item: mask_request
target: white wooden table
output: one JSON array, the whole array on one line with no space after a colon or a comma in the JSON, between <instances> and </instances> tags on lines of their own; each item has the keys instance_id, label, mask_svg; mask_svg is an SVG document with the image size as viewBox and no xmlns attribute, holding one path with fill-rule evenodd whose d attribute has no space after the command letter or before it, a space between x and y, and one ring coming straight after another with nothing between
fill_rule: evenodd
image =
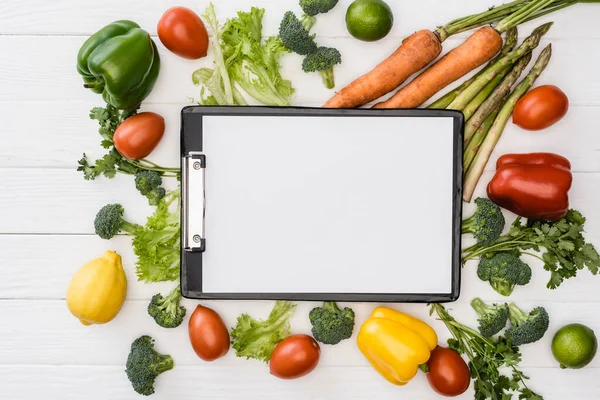
<instances>
[{"instance_id":1,"label":"white wooden table","mask_svg":"<svg viewBox=\"0 0 600 400\"><path fill-rule=\"evenodd\" d=\"M155 36L157 22L166 8L183 4L201 13L207 4L206 0L129 0L79 1L71 0L0 0L0 187L0 399L38 399L57 400L136 399L123 370L131 341L143 333L155 337L158 350L172 355L177 367L158 378L156 399L431 399L436 398L421 373L405 388L394 387L380 378L361 356L352 338L334 347L323 345L321 362L314 373L297 381L283 381L272 377L263 363L236 358L232 351L223 359L208 365L195 356L188 341L186 323L177 330L160 329L146 314L146 306L153 293L170 291L172 284L144 285L135 281L130 238L121 236L107 243L94 235L92 221L97 210L108 202L122 202L130 219L141 223L152 210L137 192L129 176L86 182L74 168L83 151L92 157L101 153L96 123L87 118L89 108L102 104L100 97L81 87L81 80L75 70L76 53L87 36L116 19L133 19ZM507 152L554 151L571 159L575 174L570 203L588 217L587 238L600 247L600 156L600 139L596 119L600 113L600 34L595 25L600 18L600 5L580 5L554 15L555 25L541 43L553 42L555 56L538 82L557 84L569 95L572 107L566 118L550 129L536 133L525 132L509 125L492 160ZM551 315L551 327L543 341L523 347L523 369L531 377L530 386L548 399L598 399L600 390L600 356L583 371L560 370L550 351L550 340L557 327L570 322L584 322L600 334L600 278L584 272L555 291L544 288L548 275L533 260L534 278L526 288L517 288L511 298L525 309L543 304ZM432 28L453 18L484 9L498 0L429 0L390 2L395 14L395 25L388 38L368 45L348 36L342 19L349 0L342 0L334 11L319 18L315 29L320 43L340 48L344 62L336 70L337 88L374 66L397 47L401 39L417 29ZM88 260L99 256L107 248L122 253L130 285L126 304L116 319L108 325L85 327L69 314L64 298L71 275ZM210 66L210 59L189 62L171 54L158 42L163 63L157 86L142 108L162 113L167 123L167 134L152 158L163 165L178 164L179 110L199 93L191 82L191 73L200 66ZM284 10L299 10L295 0L217 0L216 8L220 21L254 5L267 8L264 33L274 34ZM290 55L284 59L285 73L297 89L296 105L321 105L331 93L322 87L319 75L305 75L300 68L300 56ZM450 306L458 319L473 324L476 317L467 303L477 295L488 301L501 300L488 284L477 280L474 263L465 267L460 301ZM205 302L219 312L230 327L241 312L248 312L257 317L266 317L273 302ZM399 309L421 317L434 325L443 341L448 336L444 326L429 318L426 305L395 305ZM292 321L293 333L309 333L308 311L317 304L302 303ZM370 304L353 304L359 325L374 306ZM445 50L455 47L466 35L448 39ZM532 31L532 23L521 29L521 37ZM197 302L185 301L189 315ZM492 173L487 171L482 180L487 181ZM460 398L472 398L470 391ZM485 193L481 184L477 194Z\"/></svg>"}]
</instances>

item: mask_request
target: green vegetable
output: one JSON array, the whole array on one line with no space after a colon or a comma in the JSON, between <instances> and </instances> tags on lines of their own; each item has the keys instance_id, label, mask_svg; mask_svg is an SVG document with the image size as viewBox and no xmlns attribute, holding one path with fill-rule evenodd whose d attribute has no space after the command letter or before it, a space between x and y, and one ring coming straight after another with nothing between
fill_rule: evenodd
<instances>
[{"instance_id":1,"label":"green vegetable","mask_svg":"<svg viewBox=\"0 0 600 400\"><path fill-rule=\"evenodd\" d=\"M300 6L304 12L306 14L310 16L314 16L318 14L327 13L336 6L339 0L300 0L299 2Z\"/></svg>"},{"instance_id":2,"label":"green vegetable","mask_svg":"<svg viewBox=\"0 0 600 400\"><path fill-rule=\"evenodd\" d=\"M276 345L290 334L290 326L289 321L294 313L296 306L292 303L288 301L277 301L267 320L257 320L247 314L243 314L238 317L236 325L231 332L232 346L238 357L252 358L268 362Z\"/></svg>"},{"instance_id":3,"label":"green vegetable","mask_svg":"<svg viewBox=\"0 0 600 400\"><path fill-rule=\"evenodd\" d=\"M103 98L106 103L118 109L130 109L139 105L151 92L157 79L160 68L160 59L158 50L149 33L142 29L135 22L124 20L111 23L100 30L87 39L80 49L77 58L77 70L83 78L85 88L89 88L95 93L101 93Z\"/></svg>"},{"instance_id":4,"label":"green vegetable","mask_svg":"<svg viewBox=\"0 0 600 400\"><path fill-rule=\"evenodd\" d=\"M166 328L175 328L181 325L186 314L186 310L180 303L182 297L179 284L165 299L160 293L153 296L148 306L148 313L155 321L160 326Z\"/></svg>"},{"instance_id":5,"label":"green vegetable","mask_svg":"<svg viewBox=\"0 0 600 400\"><path fill-rule=\"evenodd\" d=\"M91 120L97 120L99 124L99 133L102 138L101 146L109 151L107 154L91 163L85 154L78 162L79 165L76 171L82 171L86 180L93 180L98 176L102 175L109 179L114 177L118 172L127 175L134 175L141 171L155 171L164 177L180 177L180 168L165 168L145 159L139 160L130 160L123 157L114 147L113 138L116 129L124 120L137 113L137 108L125 111L120 111L110 105L103 107L97 107L92 108L89 115Z\"/></svg>"},{"instance_id":6,"label":"green vegetable","mask_svg":"<svg viewBox=\"0 0 600 400\"><path fill-rule=\"evenodd\" d=\"M505 219L499 206L486 198L477 198L475 201L477 208L474 214L462 222L462 234L472 234L476 239L478 244L482 244L489 243L498 238L501 234L505 225Z\"/></svg>"},{"instance_id":7,"label":"green vegetable","mask_svg":"<svg viewBox=\"0 0 600 400\"><path fill-rule=\"evenodd\" d=\"M149 336L141 336L132 343L131 348L126 364L126 374L134 389L137 393L146 396L152 395L155 391L154 385L156 377L169 370L173 369L174 363L171 356L158 353L154 348L154 340Z\"/></svg>"},{"instance_id":8,"label":"green vegetable","mask_svg":"<svg viewBox=\"0 0 600 400\"><path fill-rule=\"evenodd\" d=\"M312 325L312 333L314 338L321 343L335 345L343 340L351 337L353 332L355 320L355 314L353 310L347 307L341 310L335 302L324 302L323 306L312 309L309 314L309 319Z\"/></svg>"},{"instance_id":9,"label":"green vegetable","mask_svg":"<svg viewBox=\"0 0 600 400\"><path fill-rule=\"evenodd\" d=\"M516 256L510 253L494 253L490 258L485 257L480 260L477 272L478 277L482 280L488 281L495 291L504 296L510 296L516 285L524 285L528 284L531 278L532 272L530 267Z\"/></svg>"},{"instance_id":10,"label":"green vegetable","mask_svg":"<svg viewBox=\"0 0 600 400\"><path fill-rule=\"evenodd\" d=\"M476 311L479 316L478 321L479 325L478 329L481 334L486 337L490 337L498 333L505 328L508 320L508 307L506 303L489 305L485 303L479 298L476 298L471 301L472 308Z\"/></svg>"},{"instance_id":11,"label":"green vegetable","mask_svg":"<svg viewBox=\"0 0 600 400\"><path fill-rule=\"evenodd\" d=\"M148 198L150 205L156 206L165 195L165 190L162 186L162 178L159 172L143 170L144 171L138 171L135 176L135 182L136 188L140 193Z\"/></svg>"},{"instance_id":12,"label":"green vegetable","mask_svg":"<svg viewBox=\"0 0 600 400\"><path fill-rule=\"evenodd\" d=\"M509 318L512 326L506 330L506 338L515 346L536 342L542 338L548 329L549 325L549 317L547 312L544 307L536 307L528 314L519 309L515 302L508 305L509 313Z\"/></svg>"},{"instance_id":13,"label":"green vegetable","mask_svg":"<svg viewBox=\"0 0 600 400\"><path fill-rule=\"evenodd\" d=\"M304 72L318 72L322 75L323 82L326 88L331 89L335 86L333 67L337 64L341 64L341 55L337 49L325 47L318 47L317 50L307 55L303 61L302 68Z\"/></svg>"},{"instance_id":14,"label":"green vegetable","mask_svg":"<svg viewBox=\"0 0 600 400\"><path fill-rule=\"evenodd\" d=\"M317 46L314 40L314 35L310 35L309 31L312 26L305 21L300 21L292 11L287 11L284 15L279 28L279 35L282 42L286 48L295 53L302 55L307 55L317 50Z\"/></svg>"},{"instance_id":15,"label":"green vegetable","mask_svg":"<svg viewBox=\"0 0 600 400\"><path fill-rule=\"evenodd\" d=\"M525 382L528 378L519 368L521 357L518 347L512 346L505 337L491 338L485 337L475 330L456 321L441 304L432 304L431 313L435 312L450 332L453 338L448 340L449 347L461 354L465 354L469 360L469 366L473 380L474 400L483 400L487 399L500 400L513 398L513 393L517 394L519 399L542 400L541 396L528 388ZM512 371L512 375L504 375L502 368L507 368Z\"/></svg>"},{"instance_id":16,"label":"green vegetable","mask_svg":"<svg viewBox=\"0 0 600 400\"><path fill-rule=\"evenodd\" d=\"M136 272L139 280L146 282L175 281L179 279L180 259L180 218L179 213L180 189L168 192L160 201L154 213L148 217L145 226L131 223L123 219L124 209L120 204L110 204L102 207L95 217L94 224L96 234L104 239L110 239L120 232L124 232L133 237L133 250L137 257ZM175 202L175 213L170 212L169 208Z\"/></svg>"},{"instance_id":17,"label":"green vegetable","mask_svg":"<svg viewBox=\"0 0 600 400\"><path fill-rule=\"evenodd\" d=\"M203 15L213 34L213 40L212 44L215 61L215 69L204 68L194 73L192 79L195 84L202 84L200 104L221 105L245 105L246 101L234 86L235 82L248 94L263 104L275 106L291 106L291 97L294 91L290 81L283 79L280 72L281 68L279 61L282 55L289 52L277 37L270 37L263 40L262 33L262 21L265 10L254 7L248 12L238 12L236 18L229 19L221 29L214 11L212 2Z\"/></svg>"},{"instance_id":18,"label":"green vegetable","mask_svg":"<svg viewBox=\"0 0 600 400\"><path fill-rule=\"evenodd\" d=\"M486 255L488 256L498 253L509 252L515 254L524 254L533 256L544 262L544 269L552 273L547 287L554 290L565 280L576 276L578 271L587 268L592 274L597 275L600 265L600 256L592 244L586 242L583 235L585 220L581 213L575 210L569 210L566 216L560 220L554 222L532 221L523 224L521 217L515 220L507 234L486 245L475 245L463 250L463 262ZM529 250L542 251L543 248L543 253L541 257L527 251Z\"/></svg>"}]
</instances>

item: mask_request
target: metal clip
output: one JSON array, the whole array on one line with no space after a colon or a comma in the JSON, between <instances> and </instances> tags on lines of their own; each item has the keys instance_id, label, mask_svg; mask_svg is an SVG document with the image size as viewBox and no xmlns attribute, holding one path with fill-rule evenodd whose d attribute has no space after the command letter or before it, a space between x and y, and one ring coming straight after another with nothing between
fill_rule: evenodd
<instances>
[{"instance_id":1,"label":"metal clip","mask_svg":"<svg viewBox=\"0 0 600 400\"><path fill-rule=\"evenodd\" d=\"M198 152L192 152L183 157L182 185L183 245L183 249L187 251L198 252L203 252L205 249L205 208L206 204L205 193L205 176L206 160L205 155Z\"/></svg>"}]
</instances>

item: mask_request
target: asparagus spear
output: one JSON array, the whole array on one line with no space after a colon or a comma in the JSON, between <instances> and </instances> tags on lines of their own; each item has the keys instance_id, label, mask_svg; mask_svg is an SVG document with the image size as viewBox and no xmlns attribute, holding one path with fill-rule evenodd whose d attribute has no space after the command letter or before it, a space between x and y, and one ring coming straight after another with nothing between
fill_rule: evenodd
<instances>
[{"instance_id":1,"label":"asparagus spear","mask_svg":"<svg viewBox=\"0 0 600 400\"><path fill-rule=\"evenodd\" d=\"M535 29L529 37L515 50L498 60L473 82L470 86L461 93L455 99L447 108L457 110L462 110L497 74L512 64L518 59L529 53L538 46L541 38L549 29L553 23L549 22Z\"/></svg>"},{"instance_id":2,"label":"asparagus spear","mask_svg":"<svg viewBox=\"0 0 600 400\"><path fill-rule=\"evenodd\" d=\"M504 45L499 54L485 67L472 77L459 86L429 105L427 108L436 109L444 109L465 89L479 76L483 73L495 62L512 51L516 46L518 38L518 31L516 26L507 31Z\"/></svg>"},{"instance_id":3,"label":"asparagus spear","mask_svg":"<svg viewBox=\"0 0 600 400\"><path fill-rule=\"evenodd\" d=\"M465 143L468 143L478 127L482 124L490 113L499 106L503 99L509 94L512 87L519 78L529 63L532 56L530 52L517 61L517 62L507 75L498 86L484 94L488 97L480 103L481 105L466 123L464 137ZM486 91L487 87L486 88L482 92Z\"/></svg>"},{"instance_id":4,"label":"asparagus spear","mask_svg":"<svg viewBox=\"0 0 600 400\"><path fill-rule=\"evenodd\" d=\"M499 112L499 108L492 111L491 113L479 127L475 132L468 144L464 150L463 155L463 165L464 175L467 175L472 162L476 155L478 151L481 144L485 138Z\"/></svg>"},{"instance_id":5,"label":"asparagus spear","mask_svg":"<svg viewBox=\"0 0 600 400\"><path fill-rule=\"evenodd\" d=\"M472 164L468 171L464 181L463 192L463 200L470 202L477 184L491 155L491 154L499 140L517 102L530 88L546 67L550 59L552 51L550 43L541 53L536 62L529 73L521 82L509 96L499 112L474 159Z\"/></svg>"}]
</instances>

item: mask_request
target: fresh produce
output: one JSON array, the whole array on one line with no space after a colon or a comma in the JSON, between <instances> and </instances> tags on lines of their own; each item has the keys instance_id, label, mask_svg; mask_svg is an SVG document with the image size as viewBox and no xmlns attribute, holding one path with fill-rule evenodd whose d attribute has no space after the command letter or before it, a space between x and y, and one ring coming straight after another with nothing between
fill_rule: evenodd
<instances>
[{"instance_id":1,"label":"fresh produce","mask_svg":"<svg viewBox=\"0 0 600 400\"><path fill-rule=\"evenodd\" d=\"M312 337L302 334L298 334L289 336L278 343L272 353L269 363L270 373L275 376L282 379L295 379L307 375L315 369L319 361L320 355L320 348L318 344Z\"/></svg>"},{"instance_id":2,"label":"fresh produce","mask_svg":"<svg viewBox=\"0 0 600 400\"><path fill-rule=\"evenodd\" d=\"M267 320L257 320L247 314L243 314L238 317L236 325L231 331L232 342L232 346L238 357L254 358L265 362L269 361L275 346L290 334L290 328L289 321L295 311L296 305L288 301L277 301L270 314Z\"/></svg>"},{"instance_id":3,"label":"fresh produce","mask_svg":"<svg viewBox=\"0 0 600 400\"><path fill-rule=\"evenodd\" d=\"M361 327L357 339L359 349L375 370L392 384L401 386L407 384L416 374L420 364L426 363L429 359L431 351L437 346L437 336L434 330L423 321L408 315L386 307L377 307Z\"/></svg>"},{"instance_id":4,"label":"fresh produce","mask_svg":"<svg viewBox=\"0 0 600 400\"><path fill-rule=\"evenodd\" d=\"M511 253L515 256L523 254L533 256L544 262L544 269L552 273L547 287L554 290L565 280L576 276L578 271L587 268L592 274L596 275L600 266L600 256L592 244L586 242L583 236L585 217L578 211L571 209L563 219L554 222L530 221L523 223L520 217L515 220L508 233L504 235L487 245L475 245L463 250L462 256L463 262L477 258L490 257L498 253ZM543 253L541 257L527 251L532 250Z\"/></svg>"},{"instance_id":5,"label":"fresh produce","mask_svg":"<svg viewBox=\"0 0 600 400\"><path fill-rule=\"evenodd\" d=\"M552 54L551 45L548 45L541 53L529 73L516 87L508 97L504 103L480 147L473 161L465 175L463 183L463 200L470 202L478 182L482 174L491 154L500 138L517 101L527 92L546 67ZM464 92L456 98L455 103L465 93Z\"/></svg>"},{"instance_id":6,"label":"fresh produce","mask_svg":"<svg viewBox=\"0 0 600 400\"><path fill-rule=\"evenodd\" d=\"M166 297L164 297L160 294L155 294L152 298L147 309L148 313L155 321L160 326L166 328L175 328L181 325L186 314L186 308L180 305L181 298L182 298L180 286L179 285Z\"/></svg>"},{"instance_id":7,"label":"fresh produce","mask_svg":"<svg viewBox=\"0 0 600 400\"><path fill-rule=\"evenodd\" d=\"M348 8L346 14L346 25L349 33L357 39L364 41L370 42L379 40L385 37L390 31L393 25L394 19L392 11L388 5L382 0L355 0Z\"/></svg>"},{"instance_id":8,"label":"fresh produce","mask_svg":"<svg viewBox=\"0 0 600 400\"><path fill-rule=\"evenodd\" d=\"M136 114L137 109L125 111L120 111L108 104L106 107L93 107L90 113L90 119L98 121L100 127L99 132L102 138L101 146L109 151L107 154L91 163L90 163L85 153L82 159L78 161L79 166L76 171L82 171L86 180L93 180L98 176L102 175L109 179L114 177L118 173L129 175L134 175L139 172L145 170L150 170L158 172L162 177L180 177L180 168L168 168L162 167L148 160L131 160L126 158L115 148L113 138L118 127L123 121Z\"/></svg>"},{"instance_id":9,"label":"fresh produce","mask_svg":"<svg viewBox=\"0 0 600 400\"><path fill-rule=\"evenodd\" d=\"M248 12L238 12L236 17L228 20L221 29L215 13L212 2L205 12L203 16L213 34L212 46L215 65L214 69L204 69L195 72L192 79L195 84L202 84L201 96L198 103L208 105L246 105L242 95L235 96L235 84L239 85L246 93L261 103L274 106L289 106L294 90L289 80L283 79L280 72L281 68L279 60L282 55L288 52L282 41L277 37L262 38L262 21L265 10L254 7ZM211 70L213 74L209 77L202 76Z\"/></svg>"},{"instance_id":10,"label":"fresh produce","mask_svg":"<svg viewBox=\"0 0 600 400\"><path fill-rule=\"evenodd\" d=\"M166 192L162 186L162 176L156 171L151 171L143 170L137 172L135 176L135 185L137 190L144 196L148 198L149 204L154 206L158 205L160 200L165 196Z\"/></svg>"},{"instance_id":11,"label":"fresh produce","mask_svg":"<svg viewBox=\"0 0 600 400\"><path fill-rule=\"evenodd\" d=\"M157 79L160 68L160 57L156 46L149 34L133 21L122 20L111 23L94 34L84 42L77 55L77 70L84 80L84 87L102 95L104 101L115 108L124 110L131 109L139 105L151 92Z\"/></svg>"},{"instance_id":12,"label":"fresh produce","mask_svg":"<svg viewBox=\"0 0 600 400\"><path fill-rule=\"evenodd\" d=\"M479 278L484 281L488 281L493 289L500 294L504 296L510 296L516 285L522 286L528 284L531 278L532 272L530 267L515 255L511 253L495 253L490 256L482 256L478 265L477 274Z\"/></svg>"},{"instance_id":13,"label":"fresh produce","mask_svg":"<svg viewBox=\"0 0 600 400\"><path fill-rule=\"evenodd\" d=\"M208 33L200 17L193 11L185 7L172 7L166 11L158 22L157 31L160 40L167 49L179 56L188 59L198 59L206 56L209 43Z\"/></svg>"},{"instance_id":14,"label":"fresh produce","mask_svg":"<svg viewBox=\"0 0 600 400\"><path fill-rule=\"evenodd\" d=\"M436 313L438 317L445 325L450 332L453 338L448 340L449 347L460 354L465 354L468 358L475 393L473 397L477 400L494 399L498 400L512 398L512 393L516 392L520 399L540 400L542 397L528 388L525 382L528 379L519 368L521 357L518 347L512 346L503 336L496 339L485 337L475 330L455 320L441 304L432 304L431 313ZM512 371L512 375L503 375L503 368L507 368Z\"/></svg>"},{"instance_id":15,"label":"fresh produce","mask_svg":"<svg viewBox=\"0 0 600 400\"><path fill-rule=\"evenodd\" d=\"M406 38L394 53L368 73L360 77L338 92L322 106L328 108L353 108L367 103L380 97L398 87L411 76L436 59L442 50L441 44L450 36L505 19L503 23L499 23L496 27L499 31L507 30L521 22L525 22L572 5L577 1L564 0L536 0L535 3L521 0L515 1L490 9L482 13L460 18L440 27L433 32L428 30L421 30ZM440 66L428 74L431 80L427 79L428 89L432 90L436 88L441 89L446 81L459 79L461 72L479 62L483 63L480 58L474 59L472 55L462 61L453 55L442 64L447 70L442 73L448 73L449 77L443 77L438 74ZM491 53L487 47L491 44L497 45L496 52L500 49L501 39L495 38L489 30L481 28L491 35L485 37L489 42L481 41L482 47L474 50L480 51L481 56ZM449 65L452 60L458 63L457 69L452 70ZM420 99L431 95L422 93ZM472 39L468 45L474 44ZM409 92L414 90L413 84ZM483 34L479 33L475 38Z\"/></svg>"},{"instance_id":16,"label":"fresh produce","mask_svg":"<svg viewBox=\"0 0 600 400\"><path fill-rule=\"evenodd\" d=\"M306 19L302 20L298 19L296 15L291 11L287 11L284 15L279 28L279 36L285 47L291 51L300 55L307 55L317 50L317 45L314 39L315 35L310 35L309 31L314 23L314 19L308 23Z\"/></svg>"},{"instance_id":17,"label":"fresh produce","mask_svg":"<svg viewBox=\"0 0 600 400\"><path fill-rule=\"evenodd\" d=\"M318 341L322 343L335 345L342 341L351 337L353 332L355 320L355 313L351 308L347 307L340 309L336 302L324 302L323 306L314 308L309 312L309 319L311 323L313 337Z\"/></svg>"},{"instance_id":18,"label":"fresh produce","mask_svg":"<svg viewBox=\"0 0 600 400\"><path fill-rule=\"evenodd\" d=\"M110 239L120 232L124 232L133 237L133 249L137 257L136 266L136 273L139 281L148 282L173 281L179 280L180 254L180 190L176 189L167 193L160 201L155 211L148 219L144 227L127 221L123 218L124 210L120 204L109 204L100 209L95 218L94 223L96 234L104 239ZM174 202L176 212L171 213L169 209Z\"/></svg>"},{"instance_id":19,"label":"fresh produce","mask_svg":"<svg viewBox=\"0 0 600 400\"><path fill-rule=\"evenodd\" d=\"M524 70L531 60L531 53L528 53L517 61L511 69L507 69L505 73L501 72L485 86L479 94L463 109L463 113L468 120L465 125L464 138L464 142L468 143L478 129L485 121L489 115L499 108Z\"/></svg>"},{"instance_id":20,"label":"fresh produce","mask_svg":"<svg viewBox=\"0 0 600 400\"><path fill-rule=\"evenodd\" d=\"M303 61L302 68L304 72L319 72L322 78L325 88L332 89L335 85L333 66L341 63L341 55L337 49L326 47L320 47L306 56Z\"/></svg>"},{"instance_id":21,"label":"fresh produce","mask_svg":"<svg viewBox=\"0 0 600 400\"><path fill-rule=\"evenodd\" d=\"M475 201L477 208L474 214L470 217L462 221L462 234L472 234L479 244L484 244L489 243L496 239L501 235L505 225L505 219L499 206L488 199L484 198L477 198Z\"/></svg>"},{"instance_id":22,"label":"fresh produce","mask_svg":"<svg viewBox=\"0 0 600 400\"><path fill-rule=\"evenodd\" d=\"M539 130L544 129L556 123L566 115L569 107L569 100L565 93L561 91L558 87L551 85L543 85L532 90L521 98L517 103L513 115L513 123L524 129L531 130Z\"/></svg>"},{"instance_id":23,"label":"fresh produce","mask_svg":"<svg viewBox=\"0 0 600 400\"><path fill-rule=\"evenodd\" d=\"M300 6L306 15L310 16L314 16L318 14L322 14L328 12L336 6L339 0L300 0L299 3Z\"/></svg>"},{"instance_id":24,"label":"fresh produce","mask_svg":"<svg viewBox=\"0 0 600 400\"><path fill-rule=\"evenodd\" d=\"M571 164L565 157L551 153L534 153L530 154L506 154L498 159L496 173L487 186L487 193L490 200L520 216L533 219L555 221L564 217L567 213L569 205L568 192L572 184Z\"/></svg>"},{"instance_id":25,"label":"fresh produce","mask_svg":"<svg viewBox=\"0 0 600 400\"><path fill-rule=\"evenodd\" d=\"M479 316L478 321L479 324L478 329L481 334L486 337L491 337L497 334L507 326L509 312L507 303L489 305L485 303L479 298L476 298L471 301L471 305L478 315Z\"/></svg>"},{"instance_id":26,"label":"fresh produce","mask_svg":"<svg viewBox=\"0 0 600 400\"><path fill-rule=\"evenodd\" d=\"M122 265L121 256L111 251L106 251L102 256L87 263L76 272L69 285L66 297L67 305L71 313L84 325L103 324L112 320L119 312L126 298L127 286L127 280Z\"/></svg>"},{"instance_id":27,"label":"fresh produce","mask_svg":"<svg viewBox=\"0 0 600 400\"><path fill-rule=\"evenodd\" d=\"M457 352L451 349L441 346L437 346L431 353L430 357L426 364L427 379L432 389L437 393L443 396L454 397L463 393L468 389L471 379L471 375L467 364Z\"/></svg>"},{"instance_id":28,"label":"fresh produce","mask_svg":"<svg viewBox=\"0 0 600 400\"><path fill-rule=\"evenodd\" d=\"M505 336L513 346L519 346L526 344L533 343L541 339L545 334L549 326L549 317L547 312L544 307L537 307L528 313L523 312L514 302L508 305L509 311L509 317L511 325L507 330Z\"/></svg>"},{"instance_id":29,"label":"fresh produce","mask_svg":"<svg viewBox=\"0 0 600 400\"><path fill-rule=\"evenodd\" d=\"M475 132L467 145L464 149L463 154L463 170L468 171L481 145L487 134L491 128L499 112L499 109L495 109L491 113L479 127ZM499 108L503 107L505 102L503 101Z\"/></svg>"},{"instance_id":30,"label":"fresh produce","mask_svg":"<svg viewBox=\"0 0 600 400\"><path fill-rule=\"evenodd\" d=\"M156 377L169 370L173 369L174 363L171 356L158 353L154 348L154 340L149 336L145 335L138 338L132 343L131 348L126 364L126 374L134 389L137 393L146 396L151 395L155 393L154 385Z\"/></svg>"},{"instance_id":31,"label":"fresh produce","mask_svg":"<svg viewBox=\"0 0 600 400\"><path fill-rule=\"evenodd\" d=\"M588 365L594 358L597 352L598 346L598 342L593 330L583 324L573 323L565 326L559 329L554 336L552 342L552 352L555 358L560 364L561 368L579 369Z\"/></svg>"},{"instance_id":32,"label":"fresh produce","mask_svg":"<svg viewBox=\"0 0 600 400\"><path fill-rule=\"evenodd\" d=\"M472 83L478 77L494 64L497 61L512 51L517 44L518 38L518 31L517 27L511 27L506 33L503 47L497 56L489 62L487 66L479 71L471 78L462 83L461 85L449 92L428 106L427 108L438 109L444 109L448 107L454 99Z\"/></svg>"},{"instance_id":33,"label":"fresh produce","mask_svg":"<svg viewBox=\"0 0 600 400\"><path fill-rule=\"evenodd\" d=\"M165 127L164 118L156 113L148 112L143 112L130 117L120 123L114 132L113 141L115 147L120 154L126 158L132 160L138 160L143 159L149 155L156 147L164 135Z\"/></svg>"},{"instance_id":34,"label":"fresh produce","mask_svg":"<svg viewBox=\"0 0 600 400\"><path fill-rule=\"evenodd\" d=\"M190 318L188 329L191 344L196 354L204 361L213 361L225 356L229 350L230 346L230 338L228 330L218 313L207 307L198 305Z\"/></svg>"}]
</instances>

